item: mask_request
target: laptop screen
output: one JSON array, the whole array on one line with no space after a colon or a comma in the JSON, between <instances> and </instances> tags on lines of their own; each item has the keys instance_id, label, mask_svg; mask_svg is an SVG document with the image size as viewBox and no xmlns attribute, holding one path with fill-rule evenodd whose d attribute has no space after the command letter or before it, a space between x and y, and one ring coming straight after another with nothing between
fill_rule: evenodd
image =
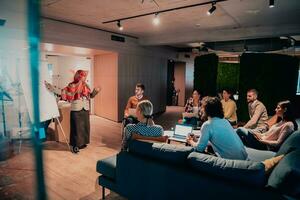
<instances>
[{"instance_id":1,"label":"laptop screen","mask_svg":"<svg viewBox=\"0 0 300 200\"><path fill-rule=\"evenodd\" d=\"M176 135L185 136L185 137L190 133L192 132L193 127L191 126L189 126L177 124L175 127L175 130L174 135Z\"/></svg>"}]
</instances>

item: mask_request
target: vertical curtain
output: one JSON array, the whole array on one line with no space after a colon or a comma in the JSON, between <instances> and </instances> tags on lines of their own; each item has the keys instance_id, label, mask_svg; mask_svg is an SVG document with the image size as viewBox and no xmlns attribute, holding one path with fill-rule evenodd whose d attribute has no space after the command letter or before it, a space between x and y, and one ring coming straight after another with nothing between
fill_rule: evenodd
<instances>
[{"instance_id":1,"label":"vertical curtain","mask_svg":"<svg viewBox=\"0 0 300 200\"><path fill-rule=\"evenodd\" d=\"M238 111L239 119L245 121L249 119L248 114L246 98L246 93L248 89L253 88L257 89L259 93L259 99L263 102L267 109L270 116L274 114L274 110L276 106L277 102L287 99L293 101L294 105L295 103L297 82L298 78L299 62L298 58L291 56L276 54L252 53L245 53L241 55L240 64L239 91L240 97L238 103Z\"/></svg>"},{"instance_id":2,"label":"vertical curtain","mask_svg":"<svg viewBox=\"0 0 300 200\"><path fill-rule=\"evenodd\" d=\"M208 55L203 55L195 58L194 73L194 89L195 89L199 90L202 96L208 96L206 95L215 96L217 92L217 78L218 60L218 56L215 54L206 54Z\"/></svg>"}]
</instances>

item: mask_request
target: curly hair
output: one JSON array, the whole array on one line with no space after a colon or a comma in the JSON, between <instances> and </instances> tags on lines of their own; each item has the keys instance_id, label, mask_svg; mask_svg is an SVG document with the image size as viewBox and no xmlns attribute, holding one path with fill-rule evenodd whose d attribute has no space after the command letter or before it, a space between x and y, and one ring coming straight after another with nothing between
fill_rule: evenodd
<instances>
[{"instance_id":1,"label":"curly hair","mask_svg":"<svg viewBox=\"0 0 300 200\"><path fill-rule=\"evenodd\" d=\"M207 96L208 97L204 97L202 101L202 105L204 109L206 116L210 117L214 118L212 117L224 118L223 108L221 103L219 99L220 98L215 97L211 97Z\"/></svg>"}]
</instances>

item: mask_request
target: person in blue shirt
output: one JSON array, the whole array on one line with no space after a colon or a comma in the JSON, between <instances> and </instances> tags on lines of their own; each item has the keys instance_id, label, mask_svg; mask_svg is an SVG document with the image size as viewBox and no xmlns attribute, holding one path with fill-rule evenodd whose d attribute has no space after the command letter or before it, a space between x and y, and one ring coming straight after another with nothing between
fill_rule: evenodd
<instances>
[{"instance_id":1,"label":"person in blue shirt","mask_svg":"<svg viewBox=\"0 0 300 200\"><path fill-rule=\"evenodd\" d=\"M187 139L187 143L194 147L196 151L201 152L205 152L206 148L210 144L215 154L220 157L229 159L242 160L246 160L248 156L244 146L242 142L228 121L224 119L224 115L222 105L220 101L217 97L205 97L202 101L201 112L209 119L205 122L203 124L200 131L201 133L198 142L195 142L190 135Z\"/></svg>"}]
</instances>

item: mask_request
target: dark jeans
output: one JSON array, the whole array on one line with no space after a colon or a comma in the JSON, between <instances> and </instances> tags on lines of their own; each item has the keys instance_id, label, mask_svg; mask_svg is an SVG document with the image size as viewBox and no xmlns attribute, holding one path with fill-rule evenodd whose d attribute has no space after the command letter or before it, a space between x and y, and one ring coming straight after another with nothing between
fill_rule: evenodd
<instances>
[{"instance_id":1,"label":"dark jeans","mask_svg":"<svg viewBox=\"0 0 300 200\"><path fill-rule=\"evenodd\" d=\"M232 126L236 126L237 124L237 122L236 121L232 122L228 120L228 121Z\"/></svg>"},{"instance_id":2,"label":"dark jeans","mask_svg":"<svg viewBox=\"0 0 300 200\"><path fill-rule=\"evenodd\" d=\"M251 130L241 127L237 129L236 128L236 132L244 144L245 146L256 149L261 150L268 150L268 149L267 145L262 143L255 137L251 131Z\"/></svg>"}]
</instances>

